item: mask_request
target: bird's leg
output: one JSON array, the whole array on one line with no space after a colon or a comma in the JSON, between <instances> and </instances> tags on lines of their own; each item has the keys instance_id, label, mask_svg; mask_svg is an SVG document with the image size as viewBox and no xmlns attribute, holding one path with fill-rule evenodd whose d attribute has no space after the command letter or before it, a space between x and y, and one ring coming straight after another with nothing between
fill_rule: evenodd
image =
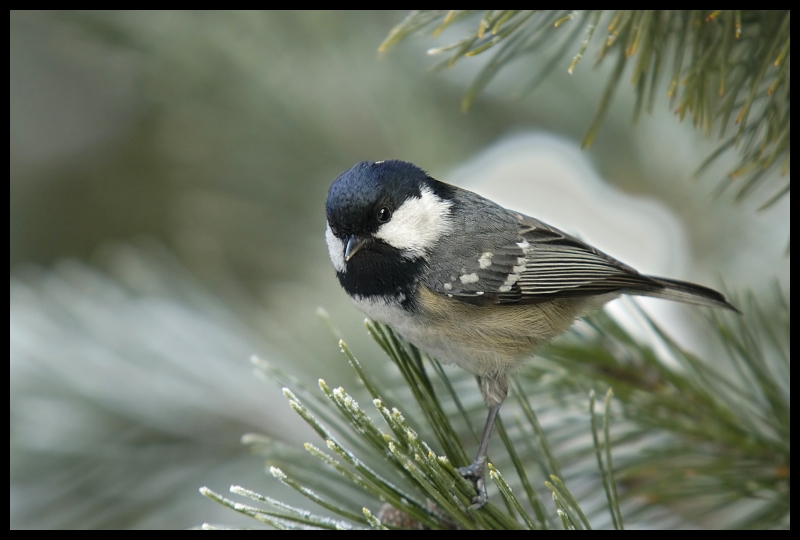
<instances>
[{"instance_id":1,"label":"bird's leg","mask_svg":"<svg viewBox=\"0 0 800 540\"><path fill-rule=\"evenodd\" d=\"M484 477L488 447L496 417L502 404L500 403L490 407L488 415L481 438L477 454L474 461L469 466L457 468L457 471L462 477L473 482L476 490L476 496L472 499L471 506L474 510L480 508L488 502L488 497L485 485L485 481Z\"/></svg>"},{"instance_id":2,"label":"bird's leg","mask_svg":"<svg viewBox=\"0 0 800 540\"><path fill-rule=\"evenodd\" d=\"M488 501L484 477L488 447L495 421L500 408L508 393L508 385L506 376L504 372L487 375L479 377L479 387L489 410L476 457L472 464L466 467L462 467L456 470L465 479L473 481L476 489L476 495L471 502L471 508L478 509L485 505Z\"/></svg>"}]
</instances>

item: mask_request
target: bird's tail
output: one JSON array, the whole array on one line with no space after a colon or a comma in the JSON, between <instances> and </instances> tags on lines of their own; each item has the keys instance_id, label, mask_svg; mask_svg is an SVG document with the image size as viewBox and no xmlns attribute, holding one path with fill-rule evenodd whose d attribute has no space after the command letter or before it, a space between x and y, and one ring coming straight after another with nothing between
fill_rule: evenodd
<instances>
[{"instance_id":1,"label":"bird's tail","mask_svg":"<svg viewBox=\"0 0 800 540\"><path fill-rule=\"evenodd\" d=\"M662 289L643 291L637 291L636 294L666 299L687 303L711 307L728 309L736 312L741 313L737 308L728 302L722 294L712 289L699 285L683 281L651 276L646 276L663 287Z\"/></svg>"}]
</instances>

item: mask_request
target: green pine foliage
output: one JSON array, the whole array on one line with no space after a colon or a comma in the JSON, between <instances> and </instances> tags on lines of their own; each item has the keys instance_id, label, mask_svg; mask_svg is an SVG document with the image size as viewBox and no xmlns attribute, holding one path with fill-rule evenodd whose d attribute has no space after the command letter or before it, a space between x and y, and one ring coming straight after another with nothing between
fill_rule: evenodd
<instances>
[{"instance_id":1,"label":"green pine foliage","mask_svg":"<svg viewBox=\"0 0 800 540\"><path fill-rule=\"evenodd\" d=\"M752 298L746 301L746 317L710 314L707 323L725 352L720 358L699 358L676 343L631 301L630 309L651 334L643 343L605 312L598 313L550 346L513 382L490 449L490 504L477 511L468 507L474 488L454 471L469 462L485 410L473 379L461 370L448 370L396 336L390 328L367 321L367 329L398 369L399 379L367 373L343 341L338 342L359 384L348 390L319 381L316 388L254 357L257 374L282 386L292 408L320 437L300 450L260 435L247 435L243 440L267 458L269 470L276 478L308 499L315 510L300 509L234 485L231 492L259 504L235 502L204 487L201 492L209 498L276 528L580 529L686 525L737 528L789 527L790 400L789 395L789 306L785 294L777 292L781 312L767 318ZM595 393L606 395L600 408Z\"/></svg>"},{"instance_id":2,"label":"green pine foliage","mask_svg":"<svg viewBox=\"0 0 800 540\"><path fill-rule=\"evenodd\" d=\"M698 173L723 152L735 146L739 154L739 162L719 186L720 192L730 187L736 190L737 201L749 195L773 173L780 173L787 180L764 201L762 208L768 207L789 193L790 149L790 11L689 10L599 10L577 11L539 10L490 10L482 12L463 10L414 11L392 30L380 48L385 51L413 34L428 31L434 36L451 27L463 33L463 37L445 46L429 50L428 54L445 56L432 70L451 67L459 60L487 53L491 55L463 96L462 107L468 110L480 93L499 71L523 57L547 58L531 77L520 93L530 93L555 68L572 73L591 49L598 64L608 60L614 67L582 144L591 145L609 108L614 92L627 72L636 91L635 120L645 107L649 110L664 97L682 121L687 115L708 136L715 135L724 142L700 167Z\"/></svg>"}]
</instances>

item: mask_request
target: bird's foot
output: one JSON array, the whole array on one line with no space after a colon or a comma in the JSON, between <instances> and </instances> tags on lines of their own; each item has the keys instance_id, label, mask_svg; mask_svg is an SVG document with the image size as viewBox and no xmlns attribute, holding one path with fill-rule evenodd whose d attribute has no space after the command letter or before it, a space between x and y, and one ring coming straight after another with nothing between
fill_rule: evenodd
<instances>
[{"instance_id":1,"label":"bird's foot","mask_svg":"<svg viewBox=\"0 0 800 540\"><path fill-rule=\"evenodd\" d=\"M488 496L485 485L484 472L485 474L485 460L474 461L470 466L457 468L456 472L465 479L473 482L476 492L476 494L471 501L471 509L479 509L488 503Z\"/></svg>"}]
</instances>

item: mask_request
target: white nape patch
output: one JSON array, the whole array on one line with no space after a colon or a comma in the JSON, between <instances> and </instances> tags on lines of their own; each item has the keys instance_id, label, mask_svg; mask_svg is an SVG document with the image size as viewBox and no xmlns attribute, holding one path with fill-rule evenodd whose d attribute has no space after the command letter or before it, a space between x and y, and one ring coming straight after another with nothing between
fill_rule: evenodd
<instances>
[{"instance_id":1,"label":"white nape patch","mask_svg":"<svg viewBox=\"0 0 800 540\"><path fill-rule=\"evenodd\" d=\"M448 290L452 290L452 284L448 282L449 283L444 283L444 289L450 291Z\"/></svg>"},{"instance_id":2,"label":"white nape patch","mask_svg":"<svg viewBox=\"0 0 800 540\"><path fill-rule=\"evenodd\" d=\"M336 271L343 273L346 271L346 266L344 256L345 246L343 241L334 235L329 225L326 228L326 240L328 247L331 260Z\"/></svg>"},{"instance_id":3,"label":"white nape patch","mask_svg":"<svg viewBox=\"0 0 800 540\"><path fill-rule=\"evenodd\" d=\"M479 277L476 273L472 273L470 274L466 274L459 277L460 281L464 284L475 283L479 281Z\"/></svg>"},{"instance_id":4,"label":"white nape patch","mask_svg":"<svg viewBox=\"0 0 800 540\"><path fill-rule=\"evenodd\" d=\"M493 253L489 252L484 252L481 256L478 261L481 269L487 268L492 265L492 261Z\"/></svg>"},{"instance_id":5,"label":"white nape patch","mask_svg":"<svg viewBox=\"0 0 800 540\"><path fill-rule=\"evenodd\" d=\"M410 258L421 257L444 235L452 229L450 214L451 203L436 196L430 188L422 187L421 192L421 197L408 199L395 210L390 221L382 225L373 236L382 240L392 246L405 252L404 254Z\"/></svg>"}]
</instances>

